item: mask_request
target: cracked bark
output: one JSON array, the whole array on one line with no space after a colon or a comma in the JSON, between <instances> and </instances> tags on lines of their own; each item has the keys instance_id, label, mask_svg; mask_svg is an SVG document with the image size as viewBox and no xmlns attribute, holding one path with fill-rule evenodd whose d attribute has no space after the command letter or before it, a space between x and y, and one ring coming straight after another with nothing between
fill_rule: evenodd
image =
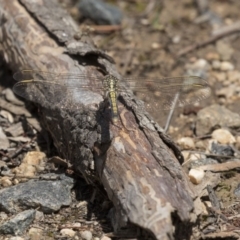
<instances>
[{"instance_id":1,"label":"cracked bark","mask_svg":"<svg viewBox=\"0 0 240 240\"><path fill-rule=\"evenodd\" d=\"M110 199L114 203L116 214L115 230L117 231L129 222L149 231L158 239L172 239L174 234L172 219L173 215L183 223L189 221L190 215L193 210L193 195L190 186L177 158L182 158L179 150L171 140L163 134L157 124L153 123L150 116L145 112L140 103L131 94L127 93L120 97L119 108L121 119L117 126L110 122L110 110L98 101L101 107L96 109L90 107L95 101L90 104L82 102L77 111L51 106L46 103L41 104L41 118L45 127L49 131L60 154L72 164L75 170L80 172L90 182L97 177L106 190ZM0 22L1 26L0 39L0 47L5 60L14 71L23 68L59 72L77 72L81 74L89 74L98 76L100 68L115 76L120 78L114 66L114 61L103 52L95 47L87 37L77 39L73 38L80 30L65 10L61 9L55 1L42 0L37 1L23 0L0 0ZM93 162L95 166L93 172L91 168Z\"/></svg>"}]
</instances>

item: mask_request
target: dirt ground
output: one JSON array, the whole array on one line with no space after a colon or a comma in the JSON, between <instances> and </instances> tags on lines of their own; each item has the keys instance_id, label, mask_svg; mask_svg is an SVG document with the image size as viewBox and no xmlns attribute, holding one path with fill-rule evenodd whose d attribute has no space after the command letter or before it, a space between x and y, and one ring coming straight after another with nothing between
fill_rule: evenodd
<instances>
[{"instance_id":1,"label":"dirt ground","mask_svg":"<svg viewBox=\"0 0 240 240\"><path fill-rule=\"evenodd\" d=\"M82 17L76 6L77 2L72 0L59 0L63 7L67 9L78 23L80 29L91 36L96 46L102 49L114 59L119 73L128 78L133 78L137 81L142 81L146 76L155 79L191 75L196 75L206 80L211 90L211 94L201 101L196 101L196 104L175 110L168 132L174 141L178 142L181 149L190 151L203 152L208 151L209 141L213 139L212 134L213 130L203 135L197 135L196 130L197 112L213 104L218 104L239 115L240 101L240 0L217 0L207 1L206 6L201 8L200 4L206 1L180 0L154 0L150 1L138 0L125 1L121 0L108 1L119 9L123 14L122 24L117 26L106 25L102 26L98 25L91 20ZM239 197L234 193L239 183L240 177L238 167L218 174L221 179L213 188L221 205L221 209L215 209L215 206L205 207L210 201L206 193L201 198L203 204L199 208L198 223L194 225L194 230L190 239L239 239L240 217L239 219L240 210ZM89 230L93 235L93 239L127 239L113 234L113 230L107 216L112 203L107 198L103 189L98 190L99 197L90 207L84 202L94 196L95 188L82 184L82 196L72 196L82 201L81 210L76 212L77 201L73 203L71 207L60 210L57 214L47 215L41 224L41 229L44 229L44 239L86 239L83 237L73 238L60 235L59 222L62 224L62 228L66 228L74 223L75 219L81 219L81 227L68 227L77 231ZM234 138L234 142L226 142L225 145L233 145L235 154L227 160L238 159L240 148L240 128L231 129L225 126ZM150 112L159 124L164 127L166 122L168 111L161 109ZM239 26L237 30L214 37L217 31L224 32L224 28L230 29L235 22ZM194 143L194 148L182 144L180 140L185 137L191 138ZM39 136L44 145L47 145L46 137ZM226 159L218 158L220 163L226 162ZM29 239L29 233L26 233L25 239ZM55 155L54 149L50 155ZM189 47L193 48L189 52ZM153 95L157 93L153 91Z\"/></svg>"}]
</instances>

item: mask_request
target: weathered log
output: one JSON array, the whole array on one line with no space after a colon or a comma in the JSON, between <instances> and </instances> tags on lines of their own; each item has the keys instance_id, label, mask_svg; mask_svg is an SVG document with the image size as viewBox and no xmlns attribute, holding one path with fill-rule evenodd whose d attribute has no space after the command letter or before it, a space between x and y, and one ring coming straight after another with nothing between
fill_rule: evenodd
<instances>
[{"instance_id":1,"label":"weathered log","mask_svg":"<svg viewBox=\"0 0 240 240\"><path fill-rule=\"evenodd\" d=\"M81 172L87 181L91 182L97 176L106 190L116 209L116 231L129 222L149 231L158 239L171 239L174 233L172 221L172 215L184 222L188 222L190 214L193 210L193 196L186 176L177 160L181 155L178 149L168 137L162 133L161 129L144 110L140 101L136 100L130 93L126 93L119 102L120 121L116 125L111 122L110 109L103 104L101 96L91 99L92 94L88 92L72 99L70 104L78 104L78 110L74 111L69 104L69 109L53 106L44 101L41 105L41 117L45 127L49 131L60 154L72 164L75 170ZM23 68L28 68L46 71L74 73L98 76L100 68L115 76L120 78L114 67L112 59L92 45L90 40L82 38L78 40L73 37L80 31L74 22L65 10L61 9L55 1L43 0L34 1L30 0L0 0L0 21L1 25L0 44L4 58L14 71ZM94 104L101 105L101 108L92 108ZM92 170L93 162L95 166Z\"/></svg>"}]
</instances>

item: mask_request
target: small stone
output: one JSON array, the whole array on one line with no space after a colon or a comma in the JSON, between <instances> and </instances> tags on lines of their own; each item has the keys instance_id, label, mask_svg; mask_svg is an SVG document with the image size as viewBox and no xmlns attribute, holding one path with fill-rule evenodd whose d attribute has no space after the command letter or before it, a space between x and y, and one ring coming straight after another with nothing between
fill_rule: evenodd
<instances>
[{"instance_id":1,"label":"small stone","mask_svg":"<svg viewBox=\"0 0 240 240\"><path fill-rule=\"evenodd\" d=\"M17 167L13 170L13 173L18 174L23 174L26 176L32 177L35 176L36 173L41 170L41 167L43 167L45 163L44 162L45 157L46 157L45 153L37 151L31 151L33 152L28 152L22 161L22 163Z\"/></svg>"},{"instance_id":2,"label":"small stone","mask_svg":"<svg viewBox=\"0 0 240 240\"><path fill-rule=\"evenodd\" d=\"M110 240L112 239L108 237L104 235L104 236L101 237L101 240Z\"/></svg>"},{"instance_id":3,"label":"small stone","mask_svg":"<svg viewBox=\"0 0 240 240\"><path fill-rule=\"evenodd\" d=\"M223 97L227 99L228 100L230 100L232 96L234 96L236 88L236 86L232 85L230 85L230 86L222 88L218 90L216 90L215 94L217 95L215 96L222 97Z\"/></svg>"},{"instance_id":4,"label":"small stone","mask_svg":"<svg viewBox=\"0 0 240 240\"><path fill-rule=\"evenodd\" d=\"M205 141L200 141L202 140L198 141L195 143L195 147L199 149L205 149L206 147L205 143L203 142Z\"/></svg>"},{"instance_id":5,"label":"small stone","mask_svg":"<svg viewBox=\"0 0 240 240\"><path fill-rule=\"evenodd\" d=\"M234 51L230 46L230 45L222 41L217 41L216 47L217 51L221 57L222 60L226 61L230 60Z\"/></svg>"},{"instance_id":6,"label":"small stone","mask_svg":"<svg viewBox=\"0 0 240 240\"><path fill-rule=\"evenodd\" d=\"M208 212L205 202L207 201L203 202L205 203L201 202L201 207L200 205L201 209L201 214L205 216L208 216L209 214L209 212Z\"/></svg>"},{"instance_id":7,"label":"small stone","mask_svg":"<svg viewBox=\"0 0 240 240\"><path fill-rule=\"evenodd\" d=\"M3 176L5 177L1 177L0 180L0 185L4 187L7 187L12 186L12 182L9 178L8 176Z\"/></svg>"},{"instance_id":8,"label":"small stone","mask_svg":"<svg viewBox=\"0 0 240 240\"><path fill-rule=\"evenodd\" d=\"M213 72L212 76L213 74L213 78L214 77L220 82L224 82L227 78L227 77L225 72Z\"/></svg>"},{"instance_id":9,"label":"small stone","mask_svg":"<svg viewBox=\"0 0 240 240\"><path fill-rule=\"evenodd\" d=\"M196 148L195 147L195 145L193 139L189 137L184 137L182 138L177 141L177 143L181 148L187 150Z\"/></svg>"},{"instance_id":10,"label":"small stone","mask_svg":"<svg viewBox=\"0 0 240 240\"><path fill-rule=\"evenodd\" d=\"M172 42L175 44L177 44L181 41L181 37L178 35L177 35L173 37Z\"/></svg>"},{"instance_id":11,"label":"small stone","mask_svg":"<svg viewBox=\"0 0 240 240\"><path fill-rule=\"evenodd\" d=\"M159 43L153 42L151 46L152 49L159 49L161 46Z\"/></svg>"},{"instance_id":12,"label":"small stone","mask_svg":"<svg viewBox=\"0 0 240 240\"><path fill-rule=\"evenodd\" d=\"M194 68L204 69L208 69L209 65L207 61L204 59L199 59L194 63L193 67L194 65Z\"/></svg>"},{"instance_id":13,"label":"small stone","mask_svg":"<svg viewBox=\"0 0 240 240\"><path fill-rule=\"evenodd\" d=\"M231 71L227 72L227 77L229 82L237 82L238 81L239 83L240 79L240 72L235 70L236 71Z\"/></svg>"},{"instance_id":14,"label":"small stone","mask_svg":"<svg viewBox=\"0 0 240 240\"><path fill-rule=\"evenodd\" d=\"M30 237L31 240L40 240L42 239L43 231L43 230L39 228L35 228L33 227L29 229L28 233Z\"/></svg>"},{"instance_id":15,"label":"small stone","mask_svg":"<svg viewBox=\"0 0 240 240\"><path fill-rule=\"evenodd\" d=\"M7 240L24 240L24 238L17 236L16 237L12 237ZM6 237L6 239L7 239L7 238Z\"/></svg>"},{"instance_id":16,"label":"small stone","mask_svg":"<svg viewBox=\"0 0 240 240\"><path fill-rule=\"evenodd\" d=\"M205 174L203 170L197 169L191 169L189 172L189 176L190 180L193 184L197 184L196 185L200 183L204 177Z\"/></svg>"},{"instance_id":17,"label":"small stone","mask_svg":"<svg viewBox=\"0 0 240 240\"><path fill-rule=\"evenodd\" d=\"M234 70L234 65L232 63L225 61L224 60L221 64L220 69L222 71L230 71Z\"/></svg>"},{"instance_id":18,"label":"small stone","mask_svg":"<svg viewBox=\"0 0 240 240\"><path fill-rule=\"evenodd\" d=\"M19 180L15 178L12 180L13 185L14 184L15 185L19 184Z\"/></svg>"},{"instance_id":19,"label":"small stone","mask_svg":"<svg viewBox=\"0 0 240 240\"><path fill-rule=\"evenodd\" d=\"M5 95L6 101L7 99L9 103L10 102L19 106L23 106L25 105L23 101L19 100L13 92L12 89L8 88L3 91L3 92Z\"/></svg>"},{"instance_id":20,"label":"small stone","mask_svg":"<svg viewBox=\"0 0 240 240\"><path fill-rule=\"evenodd\" d=\"M151 44L153 45L151 46L153 50L154 49L159 49L160 48L160 44L155 42Z\"/></svg>"},{"instance_id":21,"label":"small stone","mask_svg":"<svg viewBox=\"0 0 240 240\"><path fill-rule=\"evenodd\" d=\"M123 16L121 11L115 6L111 4L105 2L101 0L82 0L80 1L79 2L78 7L81 13L85 18L89 18L91 19L98 24L103 25L118 25L121 23Z\"/></svg>"},{"instance_id":22,"label":"small stone","mask_svg":"<svg viewBox=\"0 0 240 240\"><path fill-rule=\"evenodd\" d=\"M212 138L218 141L219 143L224 144L232 144L236 142L236 139L235 138L228 130L224 129L218 129L214 131L213 130L212 137Z\"/></svg>"},{"instance_id":23,"label":"small stone","mask_svg":"<svg viewBox=\"0 0 240 240\"><path fill-rule=\"evenodd\" d=\"M188 161L190 156L190 152L188 151L184 151L180 152L182 153L184 160L184 162Z\"/></svg>"},{"instance_id":24,"label":"small stone","mask_svg":"<svg viewBox=\"0 0 240 240\"><path fill-rule=\"evenodd\" d=\"M236 147L239 151L240 147L240 136L237 136L236 139Z\"/></svg>"},{"instance_id":25,"label":"small stone","mask_svg":"<svg viewBox=\"0 0 240 240\"><path fill-rule=\"evenodd\" d=\"M198 153L191 153L189 160L192 162L199 162L206 159L206 155Z\"/></svg>"},{"instance_id":26,"label":"small stone","mask_svg":"<svg viewBox=\"0 0 240 240\"><path fill-rule=\"evenodd\" d=\"M221 65L221 62L217 60L214 60L212 63L212 67L215 71L216 70L220 69Z\"/></svg>"},{"instance_id":27,"label":"small stone","mask_svg":"<svg viewBox=\"0 0 240 240\"><path fill-rule=\"evenodd\" d=\"M144 18L140 20L141 24L145 26L149 25L149 20L145 18Z\"/></svg>"},{"instance_id":28,"label":"small stone","mask_svg":"<svg viewBox=\"0 0 240 240\"><path fill-rule=\"evenodd\" d=\"M74 227L72 228L80 228L81 227L81 223L77 222L75 224L74 222L72 226Z\"/></svg>"},{"instance_id":29,"label":"small stone","mask_svg":"<svg viewBox=\"0 0 240 240\"><path fill-rule=\"evenodd\" d=\"M13 123L14 121L12 114L10 112L3 110L1 110L0 113L1 116L5 118L10 122L8 123Z\"/></svg>"},{"instance_id":30,"label":"small stone","mask_svg":"<svg viewBox=\"0 0 240 240\"><path fill-rule=\"evenodd\" d=\"M197 136L203 136L210 133L215 129L221 127L227 127L236 129L240 127L240 118L239 114L232 112L224 107L216 104L215 104L201 110L197 113L196 128L196 132Z\"/></svg>"},{"instance_id":31,"label":"small stone","mask_svg":"<svg viewBox=\"0 0 240 240\"><path fill-rule=\"evenodd\" d=\"M208 61L219 60L220 59L220 55L218 53L214 52L209 52L208 54L207 52L206 58Z\"/></svg>"},{"instance_id":32,"label":"small stone","mask_svg":"<svg viewBox=\"0 0 240 240\"><path fill-rule=\"evenodd\" d=\"M66 237L74 237L76 233L75 231L71 229L66 228L64 229L63 229L60 231L61 235L65 236Z\"/></svg>"},{"instance_id":33,"label":"small stone","mask_svg":"<svg viewBox=\"0 0 240 240\"><path fill-rule=\"evenodd\" d=\"M90 231L86 230L81 232L80 233L81 237L85 240L91 240L92 238L92 233Z\"/></svg>"},{"instance_id":34,"label":"small stone","mask_svg":"<svg viewBox=\"0 0 240 240\"><path fill-rule=\"evenodd\" d=\"M239 185L235 188L234 193L237 197L240 197L240 184L237 184Z\"/></svg>"},{"instance_id":35,"label":"small stone","mask_svg":"<svg viewBox=\"0 0 240 240\"><path fill-rule=\"evenodd\" d=\"M3 131L2 127L0 127L0 149L3 150L7 150L9 148L10 144L8 139L6 135Z\"/></svg>"},{"instance_id":36,"label":"small stone","mask_svg":"<svg viewBox=\"0 0 240 240\"><path fill-rule=\"evenodd\" d=\"M43 212L40 211L36 211L35 220L38 221L44 221L45 217Z\"/></svg>"},{"instance_id":37,"label":"small stone","mask_svg":"<svg viewBox=\"0 0 240 240\"><path fill-rule=\"evenodd\" d=\"M21 122L19 122L15 124L10 126L11 127L6 128L5 130L8 135L15 137L22 135L24 132L23 126Z\"/></svg>"},{"instance_id":38,"label":"small stone","mask_svg":"<svg viewBox=\"0 0 240 240\"><path fill-rule=\"evenodd\" d=\"M228 145L216 143L218 142L215 140L210 140L209 143L208 150L212 153L216 155L226 156L230 157L228 156L234 156L234 151L232 147Z\"/></svg>"}]
</instances>

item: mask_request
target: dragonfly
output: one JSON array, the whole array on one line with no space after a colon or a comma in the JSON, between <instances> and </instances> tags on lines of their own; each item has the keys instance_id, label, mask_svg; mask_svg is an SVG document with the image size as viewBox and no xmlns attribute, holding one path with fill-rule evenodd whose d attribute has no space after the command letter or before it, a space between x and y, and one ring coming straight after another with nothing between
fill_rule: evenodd
<instances>
[{"instance_id":1,"label":"dragonfly","mask_svg":"<svg viewBox=\"0 0 240 240\"><path fill-rule=\"evenodd\" d=\"M170 77L159 79L155 79L146 77L136 78L126 78L121 81L116 77L110 74L97 76L92 74L66 73L58 73L33 70L23 70L15 73L13 77L18 81L13 87L13 91L18 95L31 101L41 104L45 101L52 105L70 109L75 109L77 104L74 98L78 92L81 100L83 101L95 101L100 102L99 95L107 97L109 101L112 114L112 122L118 122L118 96L123 94L130 90L132 90L134 94L142 100L146 102L145 106L146 110L156 111L161 108L165 110L173 108L177 97L177 105L181 107L198 102L208 97L210 93L210 88L207 81L197 76ZM83 95L91 91L92 95Z\"/></svg>"}]
</instances>

